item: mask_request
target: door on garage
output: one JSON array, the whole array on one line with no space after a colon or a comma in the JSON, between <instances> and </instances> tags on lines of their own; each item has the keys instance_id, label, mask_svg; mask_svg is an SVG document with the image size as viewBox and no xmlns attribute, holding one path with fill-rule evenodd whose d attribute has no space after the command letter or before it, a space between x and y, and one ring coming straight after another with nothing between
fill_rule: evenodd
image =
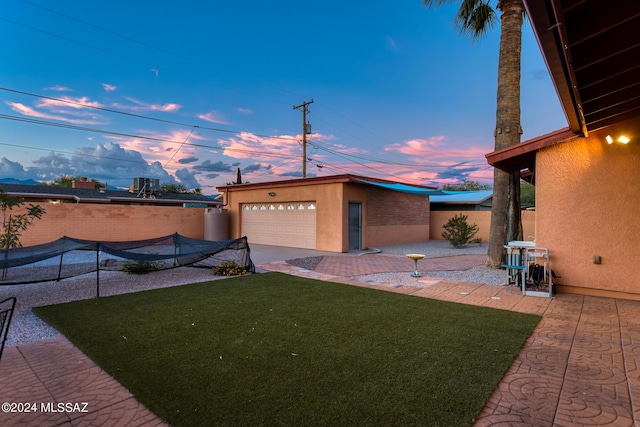
<instances>
[{"instance_id":1,"label":"door on garage","mask_svg":"<svg viewBox=\"0 0 640 427\"><path fill-rule=\"evenodd\" d=\"M362 250L362 203L353 202L349 202L348 207L348 238L349 250Z\"/></svg>"},{"instance_id":2,"label":"door on garage","mask_svg":"<svg viewBox=\"0 0 640 427\"><path fill-rule=\"evenodd\" d=\"M294 202L268 203L259 203L243 204L241 210L241 234L247 236L249 243L312 249L316 249L316 206L314 201L298 201Z\"/></svg>"}]
</instances>

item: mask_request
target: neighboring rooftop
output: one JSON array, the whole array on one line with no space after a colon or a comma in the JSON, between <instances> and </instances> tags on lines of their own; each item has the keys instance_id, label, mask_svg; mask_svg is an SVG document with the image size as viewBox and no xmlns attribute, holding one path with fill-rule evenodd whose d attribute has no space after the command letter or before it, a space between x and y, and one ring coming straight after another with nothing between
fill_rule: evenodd
<instances>
[{"instance_id":1,"label":"neighboring rooftop","mask_svg":"<svg viewBox=\"0 0 640 427\"><path fill-rule=\"evenodd\" d=\"M443 195L434 195L430 196L431 210L490 210L493 196L493 190L480 190L478 191L442 191Z\"/></svg>"},{"instance_id":2,"label":"neighboring rooftop","mask_svg":"<svg viewBox=\"0 0 640 427\"><path fill-rule=\"evenodd\" d=\"M176 206L193 205L201 205L209 207L219 206L221 202L216 200L212 197L195 194L169 193L155 192L151 194L143 194L135 193L125 190L113 190L60 187L41 185L7 184L0 184L0 186L8 195L19 196L31 201L55 201L63 203L102 203L138 205L140 204L151 205Z\"/></svg>"}]
</instances>

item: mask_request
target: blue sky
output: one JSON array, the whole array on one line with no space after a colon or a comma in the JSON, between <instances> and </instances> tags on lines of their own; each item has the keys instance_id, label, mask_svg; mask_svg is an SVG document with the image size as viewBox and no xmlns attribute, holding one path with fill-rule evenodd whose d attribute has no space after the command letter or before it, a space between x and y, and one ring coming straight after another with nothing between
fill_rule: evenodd
<instances>
[{"instance_id":1,"label":"blue sky","mask_svg":"<svg viewBox=\"0 0 640 427\"><path fill-rule=\"evenodd\" d=\"M216 186L234 180L239 166L245 181L261 182L302 176L302 115L292 107L311 100L307 177L351 173L418 184L439 186L468 179L491 184L492 172L483 155L493 150L499 27L495 27L486 38L473 43L454 28L455 5L435 10L422 8L420 0L379 1L269 2L176 1L136 2L116 0L108 2L21 0L4 0L0 16L0 49L3 53L0 78L0 178L50 180L65 174L96 178L112 186L127 187L136 176L160 178L161 182L180 182L188 188L201 187L205 194L216 194ZM523 141L566 126L566 120L529 24L523 29L522 88Z\"/></svg>"}]
</instances>

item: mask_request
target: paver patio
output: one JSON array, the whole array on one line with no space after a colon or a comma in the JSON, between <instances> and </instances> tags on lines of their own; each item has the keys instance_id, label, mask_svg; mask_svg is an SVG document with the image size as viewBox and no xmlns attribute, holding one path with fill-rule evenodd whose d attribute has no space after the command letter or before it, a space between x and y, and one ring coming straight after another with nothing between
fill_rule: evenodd
<instances>
[{"instance_id":1,"label":"paver patio","mask_svg":"<svg viewBox=\"0 0 640 427\"><path fill-rule=\"evenodd\" d=\"M403 257L377 256L368 255L361 257L325 257L313 272L279 262L258 265L261 269L282 272L412 295L542 315L542 319L480 414L475 426L507 425L512 426L571 426L594 425L632 426L640 422L640 302L578 295L559 295L553 298L522 296L517 288L424 278L410 286L354 282L351 277L378 272L382 265L401 264L404 270L387 269L382 271L413 271L413 262ZM0 413L0 426L84 426L88 425L115 426L151 426L166 425L143 406L123 387L98 367L64 337L6 348L0 364L0 388L4 402L36 403L39 411L28 413ZM42 412L40 404L50 402L87 403L86 412ZM450 257L436 262L463 262L461 257ZM437 263L431 259L419 268L426 272L427 263Z\"/></svg>"}]
</instances>

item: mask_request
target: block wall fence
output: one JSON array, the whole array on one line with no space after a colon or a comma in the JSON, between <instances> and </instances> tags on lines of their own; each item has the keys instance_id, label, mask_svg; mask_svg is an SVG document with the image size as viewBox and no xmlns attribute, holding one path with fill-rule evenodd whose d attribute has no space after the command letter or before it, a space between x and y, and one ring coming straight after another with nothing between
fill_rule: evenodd
<instances>
[{"instance_id":1,"label":"block wall fence","mask_svg":"<svg viewBox=\"0 0 640 427\"><path fill-rule=\"evenodd\" d=\"M22 235L20 239L23 246L30 246L49 242L67 236L81 239L107 241L125 241L146 239L177 233L188 237L200 239L204 238L204 208L195 208L115 205L75 204L41 204L47 211L40 220L36 220ZM429 240L442 240L443 225L452 217L458 214L468 215L468 223L479 225L479 231L476 236L487 242L489 237L490 211L431 211L427 224L429 228ZM523 210L522 217L525 240L531 240L530 236L535 236L535 212ZM24 207L6 212L9 214L25 213Z\"/></svg>"},{"instance_id":2,"label":"block wall fence","mask_svg":"<svg viewBox=\"0 0 640 427\"><path fill-rule=\"evenodd\" d=\"M430 240L443 240L442 233L444 231L443 227L448 221L451 218L458 214L468 215L467 222L470 224L477 224L479 228L476 238L481 238L483 242L489 242L489 235L491 215L491 211L431 211L430 216ZM534 240L535 232L535 211L522 211L523 240Z\"/></svg>"},{"instance_id":3,"label":"block wall fence","mask_svg":"<svg viewBox=\"0 0 640 427\"><path fill-rule=\"evenodd\" d=\"M20 241L24 247L50 242L65 236L82 239L105 241L127 241L147 239L177 233L192 238L202 239L204 235L204 208L165 207L151 206L78 204L50 204L42 203L47 212L40 219L35 221L22 235ZM26 212L24 207L8 211L6 215Z\"/></svg>"}]
</instances>

